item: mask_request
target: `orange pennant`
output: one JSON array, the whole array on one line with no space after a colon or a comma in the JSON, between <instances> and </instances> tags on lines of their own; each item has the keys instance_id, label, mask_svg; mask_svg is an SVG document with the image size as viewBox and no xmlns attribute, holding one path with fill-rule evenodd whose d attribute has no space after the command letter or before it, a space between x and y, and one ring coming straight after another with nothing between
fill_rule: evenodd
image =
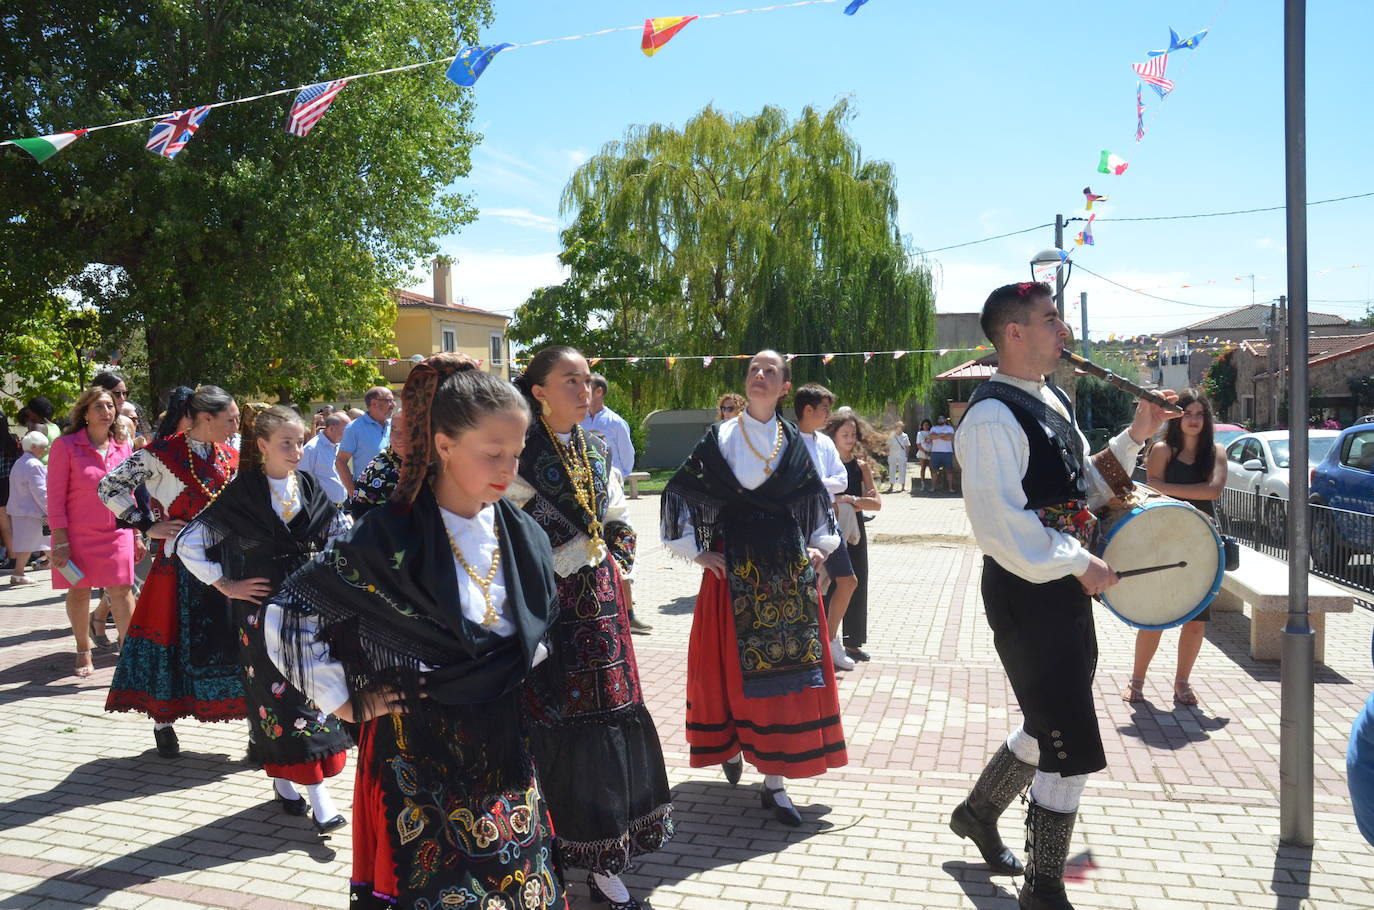
<instances>
[{"instance_id":1,"label":"orange pennant","mask_svg":"<svg viewBox=\"0 0 1374 910\"><path fill-rule=\"evenodd\" d=\"M689 23L699 17L694 16L686 16L651 18L645 20L641 49L645 55L651 57L666 44Z\"/></svg>"}]
</instances>

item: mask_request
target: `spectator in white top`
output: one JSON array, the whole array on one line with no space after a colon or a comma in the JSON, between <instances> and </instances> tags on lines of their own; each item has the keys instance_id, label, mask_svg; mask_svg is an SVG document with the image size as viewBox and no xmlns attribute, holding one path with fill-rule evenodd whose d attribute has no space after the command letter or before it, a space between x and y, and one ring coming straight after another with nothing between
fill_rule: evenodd
<instances>
[{"instance_id":1,"label":"spectator in white top","mask_svg":"<svg viewBox=\"0 0 1374 910\"><path fill-rule=\"evenodd\" d=\"M798 388L794 397L794 409L799 430L826 491L836 501L853 498L844 495L849 483L847 471L831 437L819 432L829 421L835 398L832 392L819 384L809 383ZM825 609L832 662L837 670L850 670L856 666L845 650L840 635L840 624L857 587L857 579L844 538L840 537L839 546L826 558L824 570L834 584L834 591Z\"/></svg>"},{"instance_id":2,"label":"spectator in white top","mask_svg":"<svg viewBox=\"0 0 1374 910\"><path fill-rule=\"evenodd\" d=\"M954 492L953 480L955 428L950 425L947 416L941 415L936 418L935 426L929 431L928 442L931 457L930 465L934 489L939 492L943 477L945 490Z\"/></svg>"},{"instance_id":3,"label":"spectator in white top","mask_svg":"<svg viewBox=\"0 0 1374 910\"><path fill-rule=\"evenodd\" d=\"M322 428L305 444L298 470L311 474L318 480L332 503L339 505L347 500L348 494L337 472L337 458L339 446L349 421L345 414L331 413L324 418Z\"/></svg>"},{"instance_id":4,"label":"spectator in white top","mask_svg":"<svg viewBox=\"0 0 1374 910\"><path fill-rule=\"evenodd\" d=\"M608 444L611 456L612 467L620 471L623 480L634 470L635 454L628 423L617 413L605 405L605 398L609 384L603 374L593 373L591 377L591 397L587 415L580 424L586 431L601 436Z\"/></svg>"},{"instance_id":5,"label":"spectator in white top","mask_svg":"<svg viewBox=\"0 0 1374 910\"><path fill-rule=\"evenodd\" d=\"M910 446L910 439L904 430L904 425L903 421L897 421L888 440L888 488L886 492L893 492L895 486L895 490L904 490L907 472L907 459Z\"/></svg>"},{"instance_id":6,"label":"spectator in white top","mask_svg":"<svg viewBox=\"0 0 1374 910\"><path fill-rule=\"evenodd\" d=\"M51 544L46 529L47 503L47 470L41 459L50 446L46 434L38 431L29 431L20 442L23 453L10 471L7 512L12 522L12 557L15 563L9 582L15 586L35 584L25 573L30 554L46 551Z\"/></svg>"}]
</instances>

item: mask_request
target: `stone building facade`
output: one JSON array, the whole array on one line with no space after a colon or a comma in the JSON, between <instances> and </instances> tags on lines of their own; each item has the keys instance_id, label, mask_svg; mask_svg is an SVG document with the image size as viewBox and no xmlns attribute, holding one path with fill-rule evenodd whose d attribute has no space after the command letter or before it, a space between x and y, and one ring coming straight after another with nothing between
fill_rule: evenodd
<instances>
[{"instance_id":1,"label":"stone building facade","mask_svg":"<svg viewBox=\"0 0 1374 910\"><path fill-rule=\"evenodd\" d=\"M1313 416L1334 418L1344 426L1370 410L1368 405L1360 406L1351 391L1351 381L1374 376L1374 332L1361 335L1331 336L1314 336L1309 339L1308 385ZM1270 345L1262 339L1250 339L1241 342L1233 356L1237 372L1236 388L1237 400L1230 417L1259 429L1274 427L1286 411L1286 371L1272 372L1269 361ZM1279 415L1274 412L1274 385L1277 380L1280 402Z\"/></svg>"}]
</instances>

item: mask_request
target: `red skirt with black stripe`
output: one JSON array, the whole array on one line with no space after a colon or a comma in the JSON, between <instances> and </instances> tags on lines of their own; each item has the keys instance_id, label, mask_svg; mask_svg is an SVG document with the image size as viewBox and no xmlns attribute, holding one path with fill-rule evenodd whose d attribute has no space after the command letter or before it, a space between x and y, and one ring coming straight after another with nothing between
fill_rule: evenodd
<instances>
[{"instance_id":1,"label":"red skirt with black stripe","mask_svg":"<svg viewBox=\"0 0 1374 910\"><path fill-rule=\"evenodd\" d=\"M822 658L824 686L786 695L763 698L745 698L727 582L707 570L698 593L689 645L687 691L686 730L692 768L717 765L742 751L746 760L762 773L805 779L848 764L834 671L830 660ZM820 609L821 629L827 628L823 605Z\"/></svg>"}]
</instances>

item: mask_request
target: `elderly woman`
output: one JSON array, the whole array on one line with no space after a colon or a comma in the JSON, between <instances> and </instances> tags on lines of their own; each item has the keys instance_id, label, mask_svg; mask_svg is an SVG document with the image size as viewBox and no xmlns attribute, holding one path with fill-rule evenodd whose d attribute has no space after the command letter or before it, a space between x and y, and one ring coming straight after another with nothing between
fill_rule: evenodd
<instances>
[{"instance_id":1,"label":"elderly woman","mask_svg":"<svg viewBox=\"0 0 1374 910\"><path fill-rule=\"evenodd\" d=\"M31 430L21 441L22 454L10 472L7 511L12 523L12 554L14 565L9 583L14 586L35 584L34 580L27 577L25 571L31 554L49 549L50 541L46 529L47 505L47 468L41 459L45 457L49 446L46 434Z\"/></svg>"}]
</instances>

